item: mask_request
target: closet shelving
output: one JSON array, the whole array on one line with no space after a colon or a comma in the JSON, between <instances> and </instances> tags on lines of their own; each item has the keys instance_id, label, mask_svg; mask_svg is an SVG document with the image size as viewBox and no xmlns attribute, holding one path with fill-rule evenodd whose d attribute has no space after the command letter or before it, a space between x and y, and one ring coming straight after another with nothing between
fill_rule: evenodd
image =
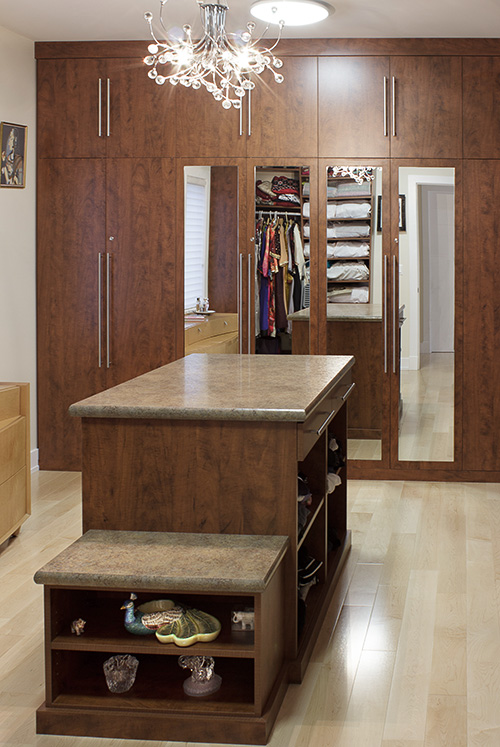
<instances>
[{"instance_id":1,"label":"closet shelving","mask_svg":"<svg viewBox=\"0 0 500 747\"><path fill-rule=\"evenodd\" d=\"M367 294L362 300L367 303L370 299L370 276L373 232L374 196L371 181L364 181L360 184L350 176L335 175L329 168L327 175L327 292L329 300L331 293L342 288L349 289L360 286L366 288ZM338 255L340 245L345 245L340 257ZM354 300L346 295L346 303ZM356 252L357 247L362 251Z\"/></svg>"}]
</instances>

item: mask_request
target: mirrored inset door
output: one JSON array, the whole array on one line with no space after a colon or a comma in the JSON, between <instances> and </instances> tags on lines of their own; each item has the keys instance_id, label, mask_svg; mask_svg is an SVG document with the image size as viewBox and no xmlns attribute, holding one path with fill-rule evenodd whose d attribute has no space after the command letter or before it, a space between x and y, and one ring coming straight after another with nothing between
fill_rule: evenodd
<instances>
[{"instance_id":1,"label":"mirrored inset door","mask_svg":"<svg viewBox=\"0 0 500 747\"><path fill-rule=\"evenodd\" d=\"M244 305L245 299L244 274L246 270L239 247L241 218L240 213L246 187L244 163L232 159L211 161L202 159L179 161L178 174L178 204L184 208L178 211L178 234L182 239L182 264L183 268L184 332L177 346L181 354L198 353L241 353L248 337Z\"/></svg>"},{"instance_id":2,"label":"mirrored inset door","mask_svg":"<svg viewBox=\"0 0 500 747\"><path fill-rule=\"evenodd\" d=\"M313 276L314 256L317 227L317 182L312 178L309 165L291 163L277 164L273 161L265 160L252 165L248 189L253 191L253 211L249 219L255 228L251 240L253 251L254 285L252 298L253 308L254 349L256 354L308 354L312 352L311 333L311 297L314 284Z\"/></svg>"},{"instance_id":3,"label":"mirrored inset door","mask_svg":"<svg viewBox=\"0 0 500 747\"><path fill-rule=\"evenodd\" d=\"M456 300L456 251L455 230L457 197L455 168L451 166L422 165L418 164L398 167L398 223L393 262L398 293L394 319L397 343L395 349L396 357L394 369L398 391L397 412L397 458L399 462L426 464L455 462L455 454L457 411L457 389L456 364L457 346L460 342L455 316Z\"/></svg>"},{"instance_id":4,"label":"mirrored inset door","mask_svg":"<svg viewBox=\"0 0 500 747\"><path fill-rule=\"evenodd\" d=\"M320 352L332 355L353 355L356 359L352 374L356 385L349 399L348 412L348 437L347 454L350 464L372 462L379 466L389 466L389 368L391 349L388 308L390 289L389 258L389 168L387 162L323 161L319 189L320 203L319 255L320 293L319 317L322 330Z\"/></svg>"}]
</instances>

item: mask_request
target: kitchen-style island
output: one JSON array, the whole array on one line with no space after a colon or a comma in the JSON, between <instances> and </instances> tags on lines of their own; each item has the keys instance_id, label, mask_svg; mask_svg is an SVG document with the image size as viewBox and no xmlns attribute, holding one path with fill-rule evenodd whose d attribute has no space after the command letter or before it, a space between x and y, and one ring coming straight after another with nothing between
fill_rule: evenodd
<instances>
[{"instance_id":1,"label":"kitchen-style island","mask_svg":"<svg viewBox=\"0 0 500 747\"><path fill-rule=\"evenodd\" d=\"M289 539L289 550L282 560L281 591L272 596L283 601L281 611L268 602L261 610L251 652L243 653L229 644L225 655L261 661L260 649L276 615L284 620L282 648L285 674L274 672L274 683L267 678L266 702L225 702L229 694L239 687L236 672L230 666L225 688L194 709L213 725L210 741L235 741L226 737L217 714L226 714L248 724L259 721L260 731L248 728L241 733L264 742L276 716L287 681L301 682L350 546L350 535L346 526L346 469L342 458L346 445L346 400L353 386L351 375L354 358L347 356L238 356L194 354L70 406L71 413L82 418L83 444L83 531L172 533L274 536ZM260 693L260 665L240 667ZM315 568L305 584L304 567ZM219 643L216 656L224 657L224 647ZM225 592L210 588L213 597ZM210 644L204 644L203 653L210 653Z\"/></svg>"}]
</instances>

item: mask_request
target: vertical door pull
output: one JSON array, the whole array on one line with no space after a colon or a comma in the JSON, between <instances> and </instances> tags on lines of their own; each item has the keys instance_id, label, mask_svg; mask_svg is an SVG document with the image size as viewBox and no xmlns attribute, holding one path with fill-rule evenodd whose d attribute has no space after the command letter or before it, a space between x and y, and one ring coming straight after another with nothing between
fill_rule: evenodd
<instances>
[{"instance_id":1,"label":"vertical door pull","mask_svg":"<svg viewBox=\"0 0 500 747\"><path fill-rule=\"evenodd\" d=\"M107 121L106 119L107 125L107 137L111 136L110 135L110 80L111 79L107 78Z\"/></svg>"},{"instance_id":2,"label":"vertical door pull","mask_svg":"<svg viewBox=\"0 0 500 747\"><path fill-rule=\"evenodd\" d=\"M101 268L102 262L102 253L98 252L98 291L97 295L98 311L98 367L101 368L102 366L102 356L101 352L102 342L102 314L101 310L102 298L102 272Z\"/></svg>"},{"instance_id":3,"label":"vertical door pull","mask_svg":"<svg viewBox=\"0 0 500 747\"><path fill-rule=\"evenodd\" d=\"M393 301L393 373L396 373L396 330L399 329L399 320L396 314L396 309L397 305L396 300L396 258L393 254L393 276L392 281L393 289L392 287Z\"/></svg>"},{"instance_id":4,"label":"vertical door pull","mask_svg":"<svg viewBox=\"0 0 500 747\"><path fill-rule=\"evenodd\" d=\"M384 121L384 137L388 137L388 115L387 104L388 106L387 89L388 81L387 76L384 76L383 91L383 99Z\"/></svg>"},{"instance_id":5,"label":"vertical door pull","mask_svg":"<svg viewBox=\"0 0 500 747\"><path fill-rule=\"evenodd\" d=\"M392 136L395 137L396 135L396 79L394 75L392 78Z\"/></svg>"},{"instance_id":6,"label":"vertical door pull","mask_svg":"<svg viewBox=\"0 0 500 747\"><path fill-rule=\"evenodd\" d=\"M250 137L252 133L252 128L251 107L251 90L247 90L248 100L248 136Z\"/></svg>"},{"instance_id":7,"label":"vertical door pull","mask_svg":"<svg viewBox=\"0 0 500 747\"><path fill-rule=\"evenodd\" d=\"M384 285L383 298L384 332L384 373L387 374L387 343L388 339L387 320L387 265L388 259L387 255L384 255Z\"/></svg>"},{"instance_id":8,"label":"vertical door pull","mask_svg":"<svg viewBox=\"0 0 500 747\"><path fill-rule=\"evenodd\" d=\"M248 306L248 340L247 351L249 355L251 352L251 311L252 305L251 301L252 279L252 255L250 252L248 255L248 298L247 302Z\"/></svg>"},{"instance_id":9,"label":"vertical door pull","mask_svg":"<svg viewBox=\"0 0 500 747\"><path fill-rule=\"evenodd\" d=\"M243 134L243 100L240 100L239 117L239 136L241 137Z\"/></svg>"},{"instance_id":10,"label":"vertical door pull","mask_svg":"<svg viewBox=\"0 0 500 747\"><path fill-rule=\"evenodd\" d=\"M106 335L107 357L107 368L110 369L110 257L110 253L106 253Z\"/></svg>"},{"instance_id":11,"label":"vertical door pull","mask_svg":"<svg viewBox=\"0 0 500 747\"><path fill-rule=\"evenodd\" d=\"M242 354L242 331L243 327L242 318L242 281L243 259L243 255L244 254L240 253L239 258L239 268L238 291L238 317L239 339L239 354Z\"/></svg>"},{"instance_id":12,"label":"vertical door pull","mask_svg":"<svg viewBox=\"0 0 500 747\"><path fill-rule=\"evenodd\" d=\"M98 136L102 138L102 80L103 79L99 78L98 83Z\"/></svg>"}]
</instances>

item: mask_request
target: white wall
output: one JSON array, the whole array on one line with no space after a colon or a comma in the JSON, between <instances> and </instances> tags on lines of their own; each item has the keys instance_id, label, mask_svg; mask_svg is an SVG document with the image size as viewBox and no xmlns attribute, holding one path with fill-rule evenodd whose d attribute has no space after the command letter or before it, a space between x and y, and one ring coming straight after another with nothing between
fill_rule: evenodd
<instances>
[{"instance_id":1,"label":"white wall","mask_svg":"<svg viewBox=\"0 0 500 747\"><path fill-rule=\"evenodd\" d=\"M33 41L0 27L0 120L28 126L26 172L26 187L22 189L4 187L0 188L0 381L16 381L29 382L31 390L31 434L32 466L37 463L36 418L36 324L35 243L36 153L36 70Z\"/></svg>"}]
</instances>

